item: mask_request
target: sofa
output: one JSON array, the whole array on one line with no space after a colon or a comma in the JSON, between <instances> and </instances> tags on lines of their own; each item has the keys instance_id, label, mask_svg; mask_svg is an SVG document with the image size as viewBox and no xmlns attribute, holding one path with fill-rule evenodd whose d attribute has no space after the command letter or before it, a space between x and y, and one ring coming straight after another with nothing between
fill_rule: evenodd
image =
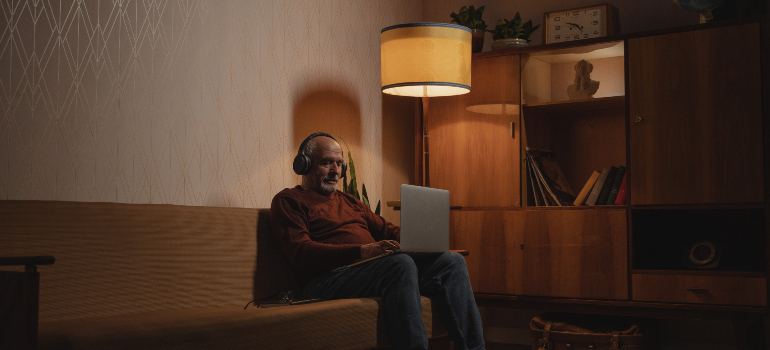
<instances>
[{"instance_id":1,"label":"sofa","mask_svg":"<svg viewBox=\"0 0 770 350\"><path fill-rule=\"evenodd\" d=\"M380 298L349 299L268 308L244 307L250 301L297 289L291 267L271 236L267 209L231 208L151 204L132 204L47 201L0 201L0 257L52 255L56 260L53 265L39 266L39 314L38 349L369 349L389 347L387 331L380 311ZM445 328L434 313L430 298L422 297L423 317L432 347L448 347Z\"/></svg>"}]
</instances>

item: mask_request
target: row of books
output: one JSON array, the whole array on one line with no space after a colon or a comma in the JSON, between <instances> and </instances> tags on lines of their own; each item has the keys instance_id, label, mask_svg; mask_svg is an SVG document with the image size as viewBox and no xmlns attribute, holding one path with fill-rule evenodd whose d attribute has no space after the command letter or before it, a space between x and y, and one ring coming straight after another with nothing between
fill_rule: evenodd
<instances>
[{"instance_id":1,"label":"row of books","mask_svg":"<svg viewBox=\"0 0 770 350\"><path fill-rule=\"evenodd\" d=\"M627 202L627 178L626 167L622 166L612 166L609 168L604 168L601 173L594 171L573 203L574 206L587 205L625 205Z\"/></svg>"},{"instance_id":2,"label":"row of books","mask_svg":"<svg viewBox=\"0 0 770 350\"><path fill-rule=\"evenodd\" d=\"M622 166L612 166L604 169L600 172L594 171L578 195L574 194L557 160L552 151L527 147L526 149L529 184L536 206L624 205L626 204L626 168Z\"/></svg>"}]
</instances>

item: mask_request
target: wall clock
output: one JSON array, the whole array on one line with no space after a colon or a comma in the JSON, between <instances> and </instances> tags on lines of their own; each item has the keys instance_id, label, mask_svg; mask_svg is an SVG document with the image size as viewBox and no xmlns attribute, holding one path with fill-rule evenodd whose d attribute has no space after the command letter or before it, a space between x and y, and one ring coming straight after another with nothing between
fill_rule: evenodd
<instances>
[{"instance_id":1,"label":"wall clock","mask_svg":"<svg viewBox=\"0 0 770 350\"><path fill-rule=\"evenodd\" d=\"M605 36L619 33L618 9L609 4L602 4L593 6L548 12L544 13L545 32L543 36L543 44L580 40Z\"/></svg>"}]
</instances>

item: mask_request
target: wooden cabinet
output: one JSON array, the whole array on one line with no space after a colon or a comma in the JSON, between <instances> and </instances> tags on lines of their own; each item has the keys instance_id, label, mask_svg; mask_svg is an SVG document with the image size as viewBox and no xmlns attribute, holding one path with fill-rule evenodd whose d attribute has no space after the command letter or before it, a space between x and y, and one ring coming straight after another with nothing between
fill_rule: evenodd
<instances>
[{"instance_id":1,"label":"wooden cabinet","mask_svg":"<svg viewBox=\"0 0 770 350\"><path fill-rule=\"evenodd\" d=\"M627 272L626 213L622 208L613 210L530 210L517 212L514 218L514 236L519 244L519 254L514 254L515 273L513 277L517 295L526 295L594 299L606 299L625 300L628 296Z\"/></svg>"},{"instance_id":2,"label":"wooden cabinet","mask_svg":"<svg viewBox=\"0 0 770 350\"><path fill-rule=\"evenodd\" d=\"M628 96L630 112L630 160L629 173L631 201L632 205L711 203L759 203L764 201L760 49L758 24L743 25L640 38L628 40Z\"/></svg>"},{"instance_id":3,"label":"wooden cabinet","mask_svg":"<svg viewBox=\"0 0 770 350\"><path fill-rule=\"evenodd\" d=\"M515 262L517 249L513 231L515 211L509 210L464 210L450 211L451 223L450 249L462 249L470 251L466 260L472 286L475 292L480 293L512 295L517 293L514 284L514 272L517 268Z\"/></svg>"},{"instance_id":4,"label":"wooden cabinet","mask_svg":"<svg viewBox=\"0 0 770 350\"><path fill-rule=\"evenodd\" d=\"M641 301L727 305L756 306L767 306L767 283L766 278L726 276L713 276L657 274L634 274L632 279L634 299Z\"/></svg>"},{"instance_id":5,"label":"wooden cabinet","mask_svg":"<svg viewBox=\"0 0 770 350\"><path fill-rule=\"evenodd\" d=\"M559 297L594 299L608 299L623 300L628 298L626 239L626 214L624 209L603 210L465 210L452 212L453 234L452 246L469 250L468 267L474 291L481 293Z\"/></svg>"},{"instance_id":6,"label":"wooden cabinet","mask_svg":"<svg viewBox=\"0 0 770 350\"><path fill-rule=\"evenodd\" d=\"M467 96L431 99L426 125L430 141L430 186L451 190L452 204L464 207L452 212L452 248L470 250L467 260L472 284L476 293L559 303L579 298L581 304L643 306L652 303L676 303L678 308L707 309L708 305L726 305L766 309L768 277L768 207L765 196L765 123L762 111L762 75L759 24L745 23L736 25L706 26L645 36L613 37L607 42L587 40L583 43L556 44L473 55L473 92ZM629 205L537 208L528 190L529 183L525 147L549 149L557 156L571 187L579 192L593 171L612 166L627 166ZM594 60L602 87L612 88L593 99L568 101L564 90L571 83L564 73L580 59ZM697 266L687 263L687 248L700 241L714 242L722 258L718 265ZM479 100L504 105L522 105L509 115L500 107L496 115L478 113Z\"/></svg>"},{"instance_id":7,"label":"wooden cabinet","mask_svg":"<svg viewBox=\"0 0 770 350\"><path fill-rule=\"evenodd\" d=\"M517 135L520 93L519 86L519 55L472 60L472 93L455 97L440 97L431 99L425 123L427 128L429 185L435 188L448 189L451 193L451 205L469 207L515 207L520 205L519 184L519 143ZM466 108L486 104L493 112L496 104L499 114L491 114L470 112ZM504 113L506 104L510 114Z\"/></svg>"}]
</instances>

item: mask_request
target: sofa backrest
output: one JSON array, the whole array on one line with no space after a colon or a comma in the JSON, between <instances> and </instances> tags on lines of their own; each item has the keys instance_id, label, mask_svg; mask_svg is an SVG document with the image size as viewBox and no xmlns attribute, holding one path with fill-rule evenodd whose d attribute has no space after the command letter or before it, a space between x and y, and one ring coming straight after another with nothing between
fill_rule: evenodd
<instances>
[{"instance_id":1,"label":"sofa backrest","mask_svg":"<svg viewBox=\"0 0 770 350\"><path fill-rule=\"evenodd\" d=\"M296 284L288 262L276 246L269 230L267 209L230 208L145 204L94 203L46 201L0 201L0 256L25 256L52 255L57 259L54 265L40 267L40 321L75 319L85 317L127 314L145 311L236 306L245 305L248 301L293 288Z\"/></svg>"}]
</instances>

